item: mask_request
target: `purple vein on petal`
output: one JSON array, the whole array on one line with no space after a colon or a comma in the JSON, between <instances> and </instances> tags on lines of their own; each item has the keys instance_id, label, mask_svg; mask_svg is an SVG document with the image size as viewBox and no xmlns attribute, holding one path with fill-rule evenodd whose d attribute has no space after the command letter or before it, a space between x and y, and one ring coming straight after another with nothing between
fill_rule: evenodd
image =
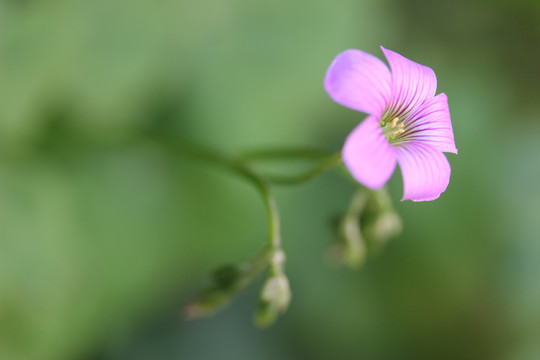
<instances>
[{"instance_id":1,"label":"purple vein on petal","mask_svg":"<svg viewBox=\"0 0 540 360\"><path fill-rule=\"evenodd\" d=\"M406 116L411 113L414 109L435 95L437 82L436 77L432 69L428 67L414 62L393 51L380 47L387 59L391 69L392 77L391 96L389 104L389 108L394 116Z\"/></svg>"},{"instance_id":2,"label":"purple vein on petal","mask_svg":"<svg viewBox=\"0 0 540 360\"><path fill-rule=\"evenodd\" d=\"M424 201L433 200L439 197L448 185L450 174L450 166L445 156L440 151L422 143L415 143L397 148L397 158L401 169L404 182L404 195L402 200Z\"/></svg>"},{"instance_id":3,"label":"purple vein on petal","mask_svg":"<svg viewBox=\"0 0 540 360\"><path fill-rule=\"evenodd\" d=\"M446 95L442 93L428 100L420 106L409 116L405 122L405 132L401 135L405 142L413 140L425 143L441 151L446 152L457 153L454 140L453 131L447 101Z\"/></svg>"}]
</instances>

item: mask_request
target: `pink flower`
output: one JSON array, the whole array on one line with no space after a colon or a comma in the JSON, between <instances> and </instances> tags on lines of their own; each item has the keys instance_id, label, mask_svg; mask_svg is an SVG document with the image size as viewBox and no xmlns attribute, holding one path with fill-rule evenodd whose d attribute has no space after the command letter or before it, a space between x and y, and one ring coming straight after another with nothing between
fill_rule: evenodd
<instances>
[{"instance_id":1,"label":"pink flower","mask_svg":"<svg viewBox=\"0 0 540 360\"><path fill-rule=\"evenodd\" d=\"M390 66L390 70L383 62L374 56L359 50L347 50L336 57L327 72L325 80L325 89L333 100L342 105L369 114L367 118L350 133L346 140L342 151L343 161L355 179L367 187L373 189L380 188L389 180L398 162L404 179L404 195L402 200L425 201L437 199L448 186L451 171L450 166L443 152L457 153L453 133L446 95L442 93L436 96L436 76L431 68L418 64L393 51L381 48Z\"/></svg>"}]
</instances>

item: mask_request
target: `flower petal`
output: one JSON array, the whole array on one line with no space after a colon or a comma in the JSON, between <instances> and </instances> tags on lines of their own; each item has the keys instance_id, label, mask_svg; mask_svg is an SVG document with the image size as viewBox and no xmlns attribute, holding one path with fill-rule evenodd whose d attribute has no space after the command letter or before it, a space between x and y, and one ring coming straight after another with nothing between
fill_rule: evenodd
<instances>
[{"instance_id":1,"label":"flower petal","mask_svg":"<svg viewBox=\"0 0 540 360\"><path fill-rule=\"evenodd\" d=\"M353 109L373 115L381 115L386 106L390 93L390 85L391 81L390 72L387 66L378 58L370 54L357 50L351 49L345 51L337 56L332 63L327 71L324 83L327 92L333 100L340 104Z\"/></svg>"},{"instance_id":2,"label":"flower petal","mask_svg":"<svg viewBox=\"0 0 540 360\"><path fill-rule=\"evenodd\" d=\"M388 180L391 176L396 166L396 154L395 150L387 141L380 127L378 118L374 116L370 116L355 128L347 138L342 151L343 161L355 179L362 184L369 188L374 189L382 187Z\"/></svg>"},{"instance_id":3,"label":"flower petal","mask_svg":"<svg viewBox=\"0 0 540 360\"><path fill-rule=\"evenodd\" d=\"M404 183L404 195L402 200L427 201L437 199L441 193L445 191L448 185L451 171L450 166L446 158L442 152L427 145L420 143L414 143L396 147L397 160L400 166Z\"/></svg>"},{"instance_id":4,"label":"flower petal","mask_svg":"<svg viewBox=\"0 0 540 360\"><path fill-rule=\"evenodd\" d=\"M414 62L393 51L386 49L380 46L390 66L392 75L391 94L389 109L394 117L398 117L405 116L428 99L432 98L435 94L436 90L437 82L435 74L431 68Z\"/></svg>"},{"instance_id":5,"label":"flower petal","mask_svg":"<svg viewBox=\"0 0 540 360\"><path fill-rule=\"evenodd\" d=\"M457 153L448 106L447 97L443 92L425 102L424 104L418 107L404 123L405 131L400 137L407 141L419 142L427 144L441 151L446 152Z\"/></svg>"}]
</instances>

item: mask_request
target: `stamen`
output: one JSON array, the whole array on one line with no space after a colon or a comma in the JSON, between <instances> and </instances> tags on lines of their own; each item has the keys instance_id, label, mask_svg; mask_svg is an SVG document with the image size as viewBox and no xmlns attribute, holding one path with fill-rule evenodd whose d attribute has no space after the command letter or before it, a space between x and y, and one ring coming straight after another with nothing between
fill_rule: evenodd
<instances>
[{"instance_id":1,"label":"stamen","mask_svg":"<svg viewBox=\"0 0 540 360\"><path fill-rule=\"evenodd\" d=\"M383 118L380 122L380 125L384 134L389 142L392 143L402 134L405 133L405 125L399 117L395 117L391 120L387 119L383 116Z\"/></svg>"}]
</instances>

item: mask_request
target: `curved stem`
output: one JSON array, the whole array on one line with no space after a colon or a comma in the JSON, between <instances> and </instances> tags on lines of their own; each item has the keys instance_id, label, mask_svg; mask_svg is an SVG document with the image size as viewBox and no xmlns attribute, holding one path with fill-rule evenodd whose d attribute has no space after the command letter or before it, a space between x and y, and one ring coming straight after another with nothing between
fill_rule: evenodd
<instances>
[{"instance_id":1,"label":"curved stem","mask_svg":"<svg viewBox=\"0 0 540 360\"><path fill-rule=\"evenodd\" d=\"M291 160L314 159L321 159L327 157L332 154L325 151L315 149L297 148L284 148L282 149L264 149L242 152L237 157L239 161L246 162L261 160L271 161L274 160Z\"/></svg>"},{"instance_id":2,"label":"curved stem","mask_svg":"<svg viewBox=\"0 0 540 360\"><path fill-rule=\"evenodd\" d=\"M226 164L232 170L243 177L251 183L252 183L262 196L267 214L267 218L269 230L269 236L270 246L274 249L280 248L281 244L280 225L279 212L275 198L267 181L262 178L243 165L235 162L231 162L230 159L222 158L223 164Z\"/></svg>"},{"instance_id":3,"label":"curved stem","mask_svg":"<svg viewBox=\"0 0 540 360\"><path fill-rule=\"evenodd\" d=\"M365 260L367 253L367 249L360 226L361 224L360 219L368 200L369 195L363 187L359 187L351 199L349 206L340 223L339 230L344 244L343 254L345 263L352 268L358 268Z\"/></svg>"},{"instance_id":4,"label":"curved stem","mask_svg":"<svg viewBox=\"0 0 540 360\"><path fill-rule=\"evenodd\" d=\"M181 142L175 142L174 146L187 154L205 161L209 161L225 167L240 175L254 185L258 190L263 198L268 218L270 241L270 246L274 249L279 249L281 245L279 213L276 202L269 184L286 185L292 185L301 183L311 179L335 167L341 163L341 153L329 155L321 151L306 149L293 148L287 149L260 150L253 152L248 152L236 157L225 155L207 148L203 148L194 145ZM320 158L324 159L318 165L306 172L292 176L282 175L270 175L260 176L248 167L245 162L257 160L272 160L286 158L295 158Z\"/></svg>"},{"instance_id":5,"label":"curved stem","mask_svg":"<svg viewBox=\"0 0 540 360\"><path fill-rule=\"evenodd\" d=\"M272 249L279 249L281 245L280 224L279 213L275 199L270 187L268 181L258 175L245 165L234 158L230 156L224 155L206 148L202 148L183 143L177 143L178 148L189 155L196 157L202 160L209 161L233 171L247 180L259 191L263 199L267 215L269 229L270 245Z\"/></svg>"},{"instance_id":6,"label":"curved stem","mask_svg":"<svg viewBox=\"0 0 540 360\"><path fill-rule=\"evenodd\" d=\"M296 175L292 176L280 175L266 175L265 178L272 183L280 185L292 185L304 182L313 178L333 168L341 163L341 153L337 153L333 155L328 157L318 165L306 172Z\"/></svg>"}]
</instances>

